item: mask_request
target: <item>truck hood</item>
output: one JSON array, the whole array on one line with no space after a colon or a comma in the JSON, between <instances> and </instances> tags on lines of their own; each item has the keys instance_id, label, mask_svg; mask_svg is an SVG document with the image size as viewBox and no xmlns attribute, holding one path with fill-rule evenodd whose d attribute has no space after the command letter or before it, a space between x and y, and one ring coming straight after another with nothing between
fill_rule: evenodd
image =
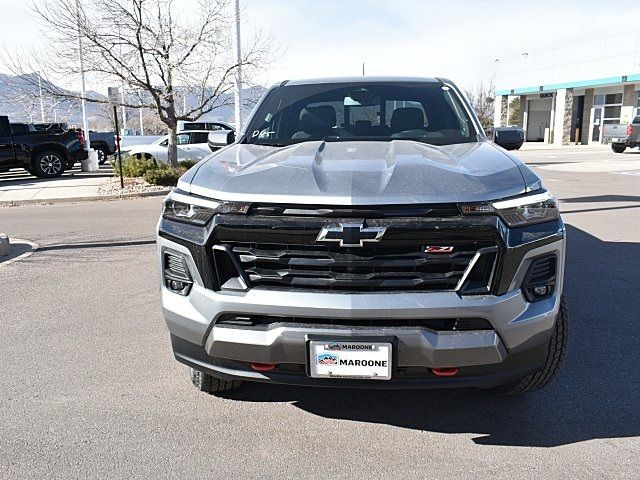
<instances>
[{"instance_id":1,"label":"truck hood","mask_svg":"<svg viewBox=\"0 0 640 480\"><path fill-rule=\"evenodd\" d=\"M468 143L438 147L413 141L395 140L388 142L363 141L343 142L306 142L284 147L276 147L246 144L235 144L213 154L185 174L178 183L178 188L191 193L220 200L251 202L328 205L356 205L470 202L492 200L521 194L527 190L521 169L526 167L489 142ZM537 179L530 170L527 176Z\"/></svg>"}]
</instances>

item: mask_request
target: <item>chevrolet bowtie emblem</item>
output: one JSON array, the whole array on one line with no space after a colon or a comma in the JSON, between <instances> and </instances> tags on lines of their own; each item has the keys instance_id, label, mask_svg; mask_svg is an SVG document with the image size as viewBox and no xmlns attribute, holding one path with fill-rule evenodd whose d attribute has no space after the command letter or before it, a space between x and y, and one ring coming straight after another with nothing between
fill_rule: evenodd
<instances>
[{"instance_id":1,"label":"chevrolet bowtie emblem","mask_svg":"<svg viewBox=\"0 0 640 480\"><path fill-rule=\"evenodd\" d=\"M379 242L386 231L386 227L366 227L362 224L341 224L337 227L324 227L320 232L316 240L318 242L335 242L344 247L362 247L365 242Z\"/></svg>"}]
</instances>

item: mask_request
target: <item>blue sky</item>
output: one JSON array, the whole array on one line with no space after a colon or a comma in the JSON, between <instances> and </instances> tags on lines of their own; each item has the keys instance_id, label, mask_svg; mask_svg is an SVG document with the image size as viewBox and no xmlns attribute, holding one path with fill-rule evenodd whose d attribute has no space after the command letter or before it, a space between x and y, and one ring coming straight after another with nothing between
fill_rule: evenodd
<instances>
[{"instance_id":1,"label":"blue sky","mask_svg":"<svg viewBox=\"0 0 640 480\"><path fill-rule=\"evenodd\" d=\"M257 29L272 37L276 59L269 70L261 73L256 81L265 85L288 78L360 75L363 61L368 75L385 75L446 76L465 87L496 74L496 58L513 58L524 52L533 52L572 42L593 39L636 28L635 24L623 20L640 18L640 3L628 0L616 0L614 9L606 1L518 1L344 0L243 0L243 35L249 39ZM2 41L7 48L38 48L41 39L37 26L25 11L24 2L11 0L0 0L0 29ZM187 9L196 8L196 0L176 0ZM639 65L625 64L625 70Z\"/></svg>"}]
</instances>

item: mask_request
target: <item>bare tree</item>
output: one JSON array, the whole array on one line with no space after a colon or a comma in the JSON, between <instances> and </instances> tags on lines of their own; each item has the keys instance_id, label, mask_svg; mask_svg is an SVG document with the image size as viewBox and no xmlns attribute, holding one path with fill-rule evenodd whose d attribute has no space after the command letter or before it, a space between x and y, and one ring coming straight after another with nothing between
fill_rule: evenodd
<instances>
[{"instance_id":1,"label":"bare tree","mask_svg":"<svg viewBox=\"0 0 640 480\"><path fill-rule=\"evenodd\" d=\"M486 81L481 81L471 88L465 89L465 93L469 102L474 110L483 127L488 127L493 124L495 88L495 83L493 79Z\"/></svg>"},{"instance_id":2,"label":"bare tree","mask_svg":"<svg viewBox=\"0 0 640 480\"><path fill-rule=\"evenodd\" d=\"M258 39L243 48L243 58L238 64L229 53L232 42L231 13L226 0L200 0L199 5L190 17L180 2L169 0L47 0L30 5L49 41L50 51L30 62L11 54L5 61L14 74L22 75L37 69L60 77L79 76L77 41L79 36L83 44L84 69L88 76L107 85L124 85L127 94L117 103L128 108L141 108L152 110L169 131L169 163L177 167L176 131L178 120L193 120L221 106L233 103L233 97L227 94L233 87L232 78L238 66L256 68L265 60L266 44ZM79 94L55 86L52 81L43 82L49 94L64 98L78 98ZM189 92L190 106L184 110L178 103L185 92ZM107 102L105 97L87 96L87 102Z\"/></svg>"}]
</instances>

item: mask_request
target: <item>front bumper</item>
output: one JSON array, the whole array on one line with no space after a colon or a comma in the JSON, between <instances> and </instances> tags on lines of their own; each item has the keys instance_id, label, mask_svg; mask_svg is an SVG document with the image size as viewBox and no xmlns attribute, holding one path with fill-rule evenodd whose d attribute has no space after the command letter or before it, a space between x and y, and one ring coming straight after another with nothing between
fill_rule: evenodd
<instances>
[{"instance_id":1,"label":"front bumper","mask_svg":"<svg viewBox=\"0 0 640 480\"><path fill-rule=\"evenodd\" d=\"M159 257L168 249L183 254L194 277L194 284L189 296L179 296L161 286L162 304L176 359L195 368L209 372L219 377L304 385L399 387L493 386L519 378L542 368L560 304L564 258L564 238L530 249L524 255L505 294L461 296L455 292L340 293L252 288L245 292L222 293L205 288L189 249L164 237L158 237ZM394 374L390 382L311 379L306 373L308 339L317 336L334 340L379 337L392 338L395 344ZM532 259L553 252L559 258L557 288L551 297L534 303L526 302L519 288ZM494 329L466 331L442 331L413 327L394 327L393 320L442 318L485 318ZM216 321L225 314L280 316L289 320L260 328L216 325ZM367 319L384 320L384 327L340 327L340 319ZM460 375L450 378L435 378L430 368L460 367ZM251 371L250 362L278 364L276 371L265 373ZM295 318L327 319L314 324L296 323Z\"/></svg>"}]
</instances>

